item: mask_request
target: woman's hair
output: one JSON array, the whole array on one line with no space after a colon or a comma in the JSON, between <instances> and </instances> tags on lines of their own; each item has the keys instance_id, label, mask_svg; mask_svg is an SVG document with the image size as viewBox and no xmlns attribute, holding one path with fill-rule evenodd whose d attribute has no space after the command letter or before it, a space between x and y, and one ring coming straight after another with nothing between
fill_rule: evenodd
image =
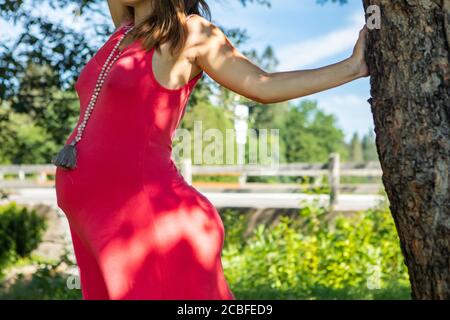
<instances>
[{"instance_id":1,"label":"woman's hair","mask_svg":"<svg viewBox=\"0 0 450 320\"><path fill-rule=\"evenodd\" d=\"M147 19L136 26L131 33L132 39L142 39L144 48L148 51L153 47L160 52L160 44L170 42L170 51L173 56L178 56L184 46L187 36L187 31L185 23L186 16L190 14L195 14L202 15L200 9L207 19L211 21L211 12L206 0L152 0L153 7L153 11ZM127 6L124 19L131 22L134 21L134 7Z\"/></svg>"}]
</instances>

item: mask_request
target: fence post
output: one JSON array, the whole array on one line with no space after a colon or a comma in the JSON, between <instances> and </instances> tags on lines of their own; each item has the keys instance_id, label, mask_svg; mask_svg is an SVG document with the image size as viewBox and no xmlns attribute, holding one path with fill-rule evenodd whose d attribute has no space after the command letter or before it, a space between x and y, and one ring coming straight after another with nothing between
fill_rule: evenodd
<instances>
[{"instance_id":1,"label":"fence post","mask_svg":"<svg viewBox=\"0 0 450 320\"><path fill-rule=\"evenodd\" d=\"M340 157L338 153L331 153L329 159L329 180L330 192L329 207L330 211L333 211L338 203L339 190L340 178Z\"/></svg>"},{"instance_id":2,"label":"fence post","mask_svg":"<svg viewBox=\"0 0 450 320\"><path fill-rule=\"evenodd\" d=\"M246 172L243 171L240 175L238 179L240 187L244 187L246 185L247 181L247 176Z\"/></svg>"},{"instance_id":3,"label":"fence post","mask_svg":"<svg viewBox=\"0 0 450 320\"><path fill-rule=\"evenodd\" d=\"M192 183L192 162L191 158L185 158L182 160L181 173L187 183L191 185Z\"/></svg>"},{"instance_id":4,"label":"fence post","mask_svg":"<svg viewBox=\"0 0 450 320\"><path fill-rule=\"evenodd\" d=\"M38 183L41 184L45 184L47 180L47 173L44 171L42 171L39 176L38 179Z\"/></svg>"}]
</instances>

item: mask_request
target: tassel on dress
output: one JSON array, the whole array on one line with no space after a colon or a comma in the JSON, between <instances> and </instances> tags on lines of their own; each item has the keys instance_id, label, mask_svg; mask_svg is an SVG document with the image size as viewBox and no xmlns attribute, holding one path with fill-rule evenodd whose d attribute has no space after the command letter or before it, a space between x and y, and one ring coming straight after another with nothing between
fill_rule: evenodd
<instances>
[{"instance_id":1,"label":"tassel on dress","mask_svg":"<svg viewBox=\"0 0 450 320\"><path fill-rule=\"evenodd\" d=\"M83 119L77 129L77 134L73 141L69 144L64 145L64 146L55 157L53 157L51 161L54 165L67 169L72 169L76 168L76 159L77 155L75 145L77 141L80 141L84 129L97 100L100 91L108 73L112 66L122 53L123 49L119 49L119 47L126 35L134 29L135 26L131 27L122 34L119 40L115 45L108 57L100 73L88 106L86 107ZM118 54L113 58L117 50L119 50Z\"/></svg>"},{"instance_id":2,"label":"tassel on dress","mask_svg":"<svg viewBox=\"0 0 450 320\"><path fill-rule=\"evenodd\" d=\"M75 138L70 144L66 144L52 160L52 163L57 166L67 169L72 169L76 167L76 154L77 156L75 145Z\"/></svg>"}]
</instances>

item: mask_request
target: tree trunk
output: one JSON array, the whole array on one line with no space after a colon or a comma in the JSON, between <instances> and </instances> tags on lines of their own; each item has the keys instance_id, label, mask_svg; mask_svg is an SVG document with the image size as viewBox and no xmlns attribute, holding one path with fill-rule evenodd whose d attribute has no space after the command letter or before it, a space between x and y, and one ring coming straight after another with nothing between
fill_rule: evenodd
<instances>
[{"instance_id":1,"label":"tree trunk","mask_svg":"<svg viewBox=\"0 0 450 320\"><path fill-rule=\"evenodd\" d=\"M402 250L409 273L413 299L450 299L450 102L450 69L449 65L450 25L450 0L363 0L364 7L377 4L381 10L381 28L370 30L368 37L367 59L371 74L371 105L375 126L377 148L383 171L383 181L390 203L390 207L399 236Z\"/></svg>"}]
</instances>

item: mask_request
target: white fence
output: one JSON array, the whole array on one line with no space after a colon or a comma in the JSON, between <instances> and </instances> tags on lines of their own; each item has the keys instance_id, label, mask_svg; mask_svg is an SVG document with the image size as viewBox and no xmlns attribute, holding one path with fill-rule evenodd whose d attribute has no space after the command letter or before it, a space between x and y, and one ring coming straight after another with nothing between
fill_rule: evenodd
<instances>
[{"instance_id":1,"label":"white fence","mask_svg":"<svg viewBox=\"0 0 450 320\"><path fill-rule=\"evenodd\" d=\"M286 176L309 177L314 178L314 185L318 186L322 185L324 176L327 178L330 189L330 205L334 205L337 201L341 185L341 176L366 177L380 178L382 174L381 168L379 162L355 163L340 163L339 154L334 153L330 155L328 163L300 163L280 164L275 167L267 167L259 165L228 165L220 166L216 165L212 166L192 165L190 159L182 161L179 165L180 171L187 182L192 183L192 177L195 175L199 176L203 175L216 176L237 176L239 182L236 187L240 188L252 186L247 181L248 177ZM45 165L0 165L0 188L43 187L54 187L54 182L55 166L51 164Z\"/></svg>"}]
</instances>

